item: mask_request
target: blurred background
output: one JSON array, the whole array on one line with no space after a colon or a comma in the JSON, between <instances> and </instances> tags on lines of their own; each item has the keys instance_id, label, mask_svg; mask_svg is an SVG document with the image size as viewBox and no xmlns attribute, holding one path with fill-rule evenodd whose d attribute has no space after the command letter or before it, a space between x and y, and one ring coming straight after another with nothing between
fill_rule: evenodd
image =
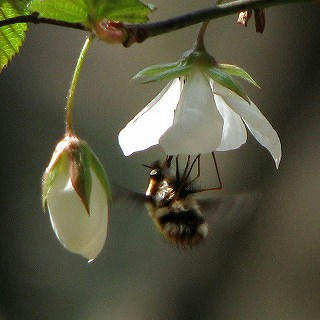
<instances>
[{"instance_id":1,"label":"blurred background","mask_svg":"<svg viewBox=\"0 0 320 320\"><path fill-rule=\"evenodd\" d=\"M263 35L255 33L254 20L245 28L235 25L236 16L221 18L210 23L206 38L207 48L217 61L243 66L261 86L261 90L244 85L250 96L278 132L282 142L283 157L278 171L268 152L250 136L247 144L238 150L217 154L224 190L214 197L232 196L245 193L247 200L240 203L228 204L214 212L206 212L210 233L205 243L191 250L178 249L166 242L157 231L142 204L129 199L123 190L111 208L107 244L94 263L89 264L82 258L64 250L55 237L47 214L42 213L40 198L40 180L56 143L63 136L65 99L75 63L86 36L84 32L43 25L32 25L19 55L0 76L1 104L1 187L0 260L0 320L31 319L156 320L303 319L320 319L320 169L320 85L319 6L296 4L268 9L266 30ZM90 50L82 72L76 95L74 120L77 133L91 145L107 170L111 181L119 187L143 193L149 173L141 166L164 156L157 148L125 158L118 145L117 134L132 117L158 93L165 83L142 85L128 80L138 71L148 65L175 61L192 46L198 25L154 38L127 49L95 41ZM159 9L151 16L153 21L209 6L211 1L153 0Z\"/></svg>"}]
</instances>

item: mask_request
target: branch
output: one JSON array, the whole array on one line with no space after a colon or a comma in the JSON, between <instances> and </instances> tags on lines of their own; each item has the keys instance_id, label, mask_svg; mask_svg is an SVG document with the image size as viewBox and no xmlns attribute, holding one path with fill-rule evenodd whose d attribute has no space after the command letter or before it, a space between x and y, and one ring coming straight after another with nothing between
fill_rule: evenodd
<instances>
[{"instance_id":1,"label":"branch","mask_svg":"<svg viewBox=\"0 0 320 320\"><path fill-rule=\"evenodd\" d=\"M236 13L242 10L258 8L265 8L283 4L291 4L297 2L311 2L316 0L238 0L210 7L158 22L142 24L121 24L121 28L126 31L128 36L126 40L123 44L126 48L136 42L140 43L144 41L148 38L156 36L193 25L205 21L211 20ZM33 23L37 24L42 23L77 29L86 31L90 31L90 28L81 23L74 23L39 17L39 13L34 13L30 15L19 16L0 21L0 27L11 24L20 23Z\"/></svg>"},{"instance_id":2,"label":"branch","mask_svg":"<svg viewBox=\"0 0 320 320\"><path fill-rule=\"evenodd\" d=\"M0 21L0 27L7 25L19 23L28 23L41 24L39 23L54 25L58 26L65 27L82 30L87 31L89 30L86 26L81 23L74 23L63 21L52 19L40 17L38 13L33 13L29 15L19 16L18 16Z\"/></svg>"},{"instance_id":3,"label":"branch","mask_svg":"<svg viewBox=\"0 0 320 320\"><path fill-rule=\"evenodd\" d=\"M124 46L128 47L137 41L139 43L144 41L148 38L156 36L193 25L201 22L215 19L237 13L242 10L258 8L265 8L285 4L291 4L297 2L312 2L315 0L238 0L219 5L214 6L189 13L169 19L153 23L139 24L124 24L124 28L128 34L128 38L124 45Z\"/></svg>"}]
</instances>

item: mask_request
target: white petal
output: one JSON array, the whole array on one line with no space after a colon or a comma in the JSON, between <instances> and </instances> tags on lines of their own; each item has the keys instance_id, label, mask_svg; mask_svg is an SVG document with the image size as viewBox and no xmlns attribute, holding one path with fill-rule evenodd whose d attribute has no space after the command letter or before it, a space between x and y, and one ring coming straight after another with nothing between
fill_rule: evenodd
<instances>
[{"instance_id":1,"label":"white petal","mask_svg":"<svg viewBox=\"0 0 320 320\"><path fill-rule=\"evenodd\" d=\"M251 105L239 96L230 90L216 83L215 84L215 93L221 96L228 106L241 116L250 131L258 142L266 148L268 149L274 159L277 169L281 159L281 144L278 135L266 118L263 115L251 100Z\"/></svg>"},{"instance_id":2,"label":"white petal","mask_svg":"<svg viewBox=\"0 0 320 320\"><path fill-rule=\"evenodd\" d=\"M174 111L176 108L180 97L181 87L179 79L175 79L168 84L134 119L129 122L125 128L121 130L118 137L120 146L126 157L134 152L144 150L159 143L159 139L164 132L172 125L174 116Z\"/></svg>"},{"instance_id":3,"label":"white petal","mask_svg":"<svg viewBox=\"0 0 320 320\"><path fill-rule=\"evenodd\" d=\"M94 259L99 254L103 247L106 239L108 219L108 207L107 198L104 190L93 170L91 170L92 182L92 187L90 199L90 216L86 211L84 206L72 185L69 177L68 172L62 173L58 176L53 186L49 192L47 199L47 203L52 226L59 240L64 247L70 251L81 255L89 260Z\"/></svg>"},{"instance_id":4,"label":"white petal","mask_svg":"<svg viewBox=\"0 0 320 320\"><path fill-rule=\"evenodd\" d=\"M184 154L192 154L207 153L213 151L220 145L222 134L223 124L223 120L216 107L212 90L208 79L201 72L192 73L184 85L175 115L173 124L164 134L160 139L160 144L169 155Z\"/></svg>"},{"instance_id":5,"label":"white petal","mask_svg":"<svg viewBox=\"0 0 320 320\"><path fill-rule=\"evenodd\" d=\"M224 122L221 143L216 150L221 151L232 150L238 148L247 141L247 131L243 122L240 116L233 111L225 102L220 96L214 94L214 98L218 109L223 118Z\"/></svg>"}]
</instances>

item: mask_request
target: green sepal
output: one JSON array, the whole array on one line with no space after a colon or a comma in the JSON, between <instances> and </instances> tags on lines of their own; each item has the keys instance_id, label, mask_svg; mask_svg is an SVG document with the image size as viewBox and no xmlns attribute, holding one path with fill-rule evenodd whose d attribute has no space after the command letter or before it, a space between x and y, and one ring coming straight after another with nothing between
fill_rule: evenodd
<instances>
[{"instance_id":1,"label":"green sepal","mask_svg":"<svg viewBox=\"0 0 320 320\"><path fill-rule=\"evenodd\" d=\"M141 80L142 83L146 83L163 80L164 79L169 80L183 76L184 76L188 73L191 68L191 65L186 65L179 62L174 63L162 64L150 66L138 72L132 79L135 80Z\"/></svg>"},{"instance_id":2,"label":"green sepal","mask_svg":"<svg viewBox=\"0 0 320 320\"><path fill-rule=\"evenodd\" d=\"M149 21L148 14L155 9L154 5L145 4L139 0L87 0L88 7L90 8L90 12L91 18L95 21L100 20L106 18L110 20L115 21L134 23L141 23Z\"/></svg>"},{"instance_id":3,"label":"green sepal","mask_svg":"<svg viewBox=\"0 0 320 320\"><path fill-rule=\"evenodd\" d=\"M53 19L63 21L74 23L81 23L88 24L88 8L85 0L32 0L29 5L29 10L32 12L38 12L41 17Z\"/></svg>"},{"instance_id":4,"label":"green sepal","mask_svg":"<svg viewBox=\"0 0 320 320\"><path fill-rule=\"evenodd\" d=\"M230 2L234 1L232 0L216 0L216 5L224 4Z\"/></svg>"},{"instance_id":5,"label":"green sepal","mask_svg":"<svg viewBox=\"0 0 320 320\"><path fill-rule=\"evenodd\" d=\"M86 143L80 140L79 146L70 151L70 178L74 189L77 193L86 209L87 212L90 216L90 198L92 186L92 180L90 168L91 161L90 160L90 153L85 146Z\"/></svg>"},{"instance_id":6,"label":"green sepal","mask_svg":"<svg viewBox=\"0 0 320 320\"><path fill-rule=\"evenodd\" d=\"M91 168L95 173L104 190L108 200L109 204L112 202L112 198L111 187L108 178L107 174L102 164L98 158L88 144L82 141L84 149L85 147L90 159L90 164Z\"/></svg>"},{"instance_id":7,"label":"green sepal","mask_svg":"<svg viewBox=\"0 0 320 320\"><path fill-rule=\"evenodd\" d=\"M25 39L25 32L28 28L26 23L16 23L18 24L7 25L0 28L0 72L6 67L13 57L15 55L19 52L22 45ZM25 15L29 13L26 7L26 1L11 0L0 0L0 20L4 20L13 17Z\"/></svg>"},{"instance_id":8,"label":"green sepal","mask_svg":"<svg viewBox=\"0 0 320 320\"><path fill-rule=\"evenodd\" d=\"M46 170L42 178L42 207L44 212L46 208L47 198L47 197L52 187L55 182L57 176L65 171L69 171L69 161L68 157L66 153L61 153L57 158L53 164Z\"/></svg>"},{"instance_id":9,"label":"green sepal","mask_svg":"<svg viewBox=\"0 0 320 320\"><path fill-rule=\"evenodd\" d=\"M245 100L250 104L250 99L242 89L233 79L229 74L222 70L216 67L211 67L207 69L205 69L206 74L215 81L222 85L223 86L229 89L241 97Z\"/></svg>"},{"instance_id":10,"label":"green sepal","mask_svg":"<svg viewBox=\"0 0 320 320\"><path fill-rule=\"evenodd\" d=\"M218 64L217 67L222 70L226 72L232 76L236 76L241 78L247 81L255 86L259 88L261 88L257 83L245 70L240 67L234 65L226 64Z\"/></svg>"}]
</instances>

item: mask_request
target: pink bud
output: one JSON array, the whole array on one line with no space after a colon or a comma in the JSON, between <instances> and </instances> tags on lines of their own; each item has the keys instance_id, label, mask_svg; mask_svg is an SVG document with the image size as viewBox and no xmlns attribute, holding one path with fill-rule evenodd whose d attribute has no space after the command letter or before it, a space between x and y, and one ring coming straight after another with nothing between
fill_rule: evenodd
<instances>
[{"instance_id":1,"label":"pink bud","mask_svg":"<svg viewBox=\"0 0 320 320\"><path fill-rule=\"evenodd\" d=\"M127 38L127 34L121 22L111 21L104 19L94 23L94 30L97 36L102 40L108 43L113 44L121 43L122 44L125 42Z\"/></svg>"}]
</instances>

